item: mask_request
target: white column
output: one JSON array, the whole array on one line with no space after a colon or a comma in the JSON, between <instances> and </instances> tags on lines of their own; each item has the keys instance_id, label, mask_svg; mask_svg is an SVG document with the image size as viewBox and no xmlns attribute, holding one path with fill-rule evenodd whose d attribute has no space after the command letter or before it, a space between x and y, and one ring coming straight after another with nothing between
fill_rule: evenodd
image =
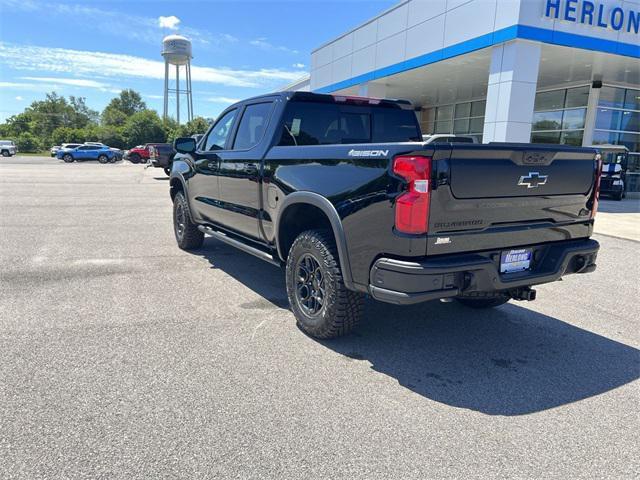
<instances>
[{"instance_id":1,"label":"white column","mask_svg":"<svg viewBox=\"0 0 640 480\"><path fill-rule=\"evenodd\" d=\"M525 143L530 142L532 121L541 51L541 44L520 40L516 40L497 46L493 47L488 86L483 137L483 142L487 143L491 141Z\"/></svg>"},{"instance_id":2,"label":"white column","mask_svg":"<svg viewBox=\"0 0 640 480\"><path fill-rule=\"evenodd\" d=\"M591 146L593 143L593 138L599 98L601 89L591 87L589 94L583 139L582 146Z\"/></svg>"},{"instance_id":3,"label":"white column","mask_svg":"<svg viewBox=\"0 0 640 480\"><path fill-rule=\"evenodd\" d=\"M358 88L358 96L364 97L379 98L386 98L386 84L383 84L367 82L366 83L360 84Z\"/></svg>"}]
</instances>

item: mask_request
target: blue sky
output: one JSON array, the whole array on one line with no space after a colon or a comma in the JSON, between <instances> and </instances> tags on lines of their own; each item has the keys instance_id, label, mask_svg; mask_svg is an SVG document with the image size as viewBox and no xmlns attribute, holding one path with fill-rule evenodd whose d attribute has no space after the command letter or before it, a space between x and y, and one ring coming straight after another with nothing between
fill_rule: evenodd
<instances>
[{"instance_id":1,"label":"blue sky","mask_svg":"<svg viewBox=\"0 0 640 480\"><path fill-rule=\"evenodd\" d=\"M195 115L213 117L233 101L276 89L305 74L309 68L311 50L393 5L396 0L356 1L164 1L155 0L62 2L51 0L0 0L0 121L20 112L34 100L43 98L45 93L53 90L63 95L85 96L91 109L101 110L122 88L132 88L140 92L149 106L161 112L164 71L160 51L162 36L171 33L181 33L192 39L194 54L192 71Z\"/></svg>"}]
</instances>

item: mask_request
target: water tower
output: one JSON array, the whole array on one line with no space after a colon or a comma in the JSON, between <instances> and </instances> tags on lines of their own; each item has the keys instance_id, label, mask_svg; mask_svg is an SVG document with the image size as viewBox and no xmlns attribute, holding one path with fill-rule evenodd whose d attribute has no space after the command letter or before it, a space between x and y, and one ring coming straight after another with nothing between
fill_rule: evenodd
<instances>
[{"instance_id":1,"label":"water tower","mask_svg":"<svg viewBox=\"0 0 640 480\"><path fill-rule=\"evenodd\" d=\"M163 44L162 55L165 60L164 104L164 120L168 115L169 93L175 93L176 97L176 118L179 125L180 122L180 95L186 95L187 109L187 121L193 120L193 110L190 61L192 57L192 48L191 41L182 35L167 35L163 40ZM170 65L175 65L175 88L169 88L170 78ZM185 67L186 88L180 89L180 67Z\"/></svg>"}]
</instances>

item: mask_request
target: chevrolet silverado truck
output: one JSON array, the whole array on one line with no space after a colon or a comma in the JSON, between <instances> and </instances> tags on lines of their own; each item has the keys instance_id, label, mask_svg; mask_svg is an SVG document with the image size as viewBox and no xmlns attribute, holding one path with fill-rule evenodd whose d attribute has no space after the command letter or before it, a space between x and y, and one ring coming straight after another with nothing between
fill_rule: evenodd
<instances>
[{"instance_id":1,"label":"chevrolet silverado truck","mask_svg":"<svg viewBox=\"0 0 640 480\"><path fill-rule=\"evenodd\" d=\"M364 296L396 304L455 299L467 307L492 308L511 300L534 300L533 286L559 280L567 274L594 272L599 244L590 238L597 208L600 160L596 150L561 145L444 143L425 144L411 103L404 101L333 96L302 92L283 92L242 101L226 109L197 145L193 138L176 138L170 181L175 236L180 249L200 249L206 234L285 269L287 297L298 324L304 332L321 339L347 334L362 316Z\"/></svg>"}]
</instances>

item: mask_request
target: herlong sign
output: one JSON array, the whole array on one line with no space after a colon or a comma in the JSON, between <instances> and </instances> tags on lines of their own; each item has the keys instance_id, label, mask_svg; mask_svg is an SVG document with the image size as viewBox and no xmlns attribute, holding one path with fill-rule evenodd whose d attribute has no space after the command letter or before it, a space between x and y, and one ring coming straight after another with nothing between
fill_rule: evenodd
<instances>
[{"instance_id":1,"label":"herlong sign","mask_svg":"<svg viewBox=\"0 0 640 480\"><path fill-rule=\"evenodd\" d=\"M621 6L612 6L588 0L546 0L544 16L548 18L561 20L588 25L595 27L615 30L638 34L640 30L640 11L636 10L629 6L625 8Z\"/></svg>"}]
</instances>

